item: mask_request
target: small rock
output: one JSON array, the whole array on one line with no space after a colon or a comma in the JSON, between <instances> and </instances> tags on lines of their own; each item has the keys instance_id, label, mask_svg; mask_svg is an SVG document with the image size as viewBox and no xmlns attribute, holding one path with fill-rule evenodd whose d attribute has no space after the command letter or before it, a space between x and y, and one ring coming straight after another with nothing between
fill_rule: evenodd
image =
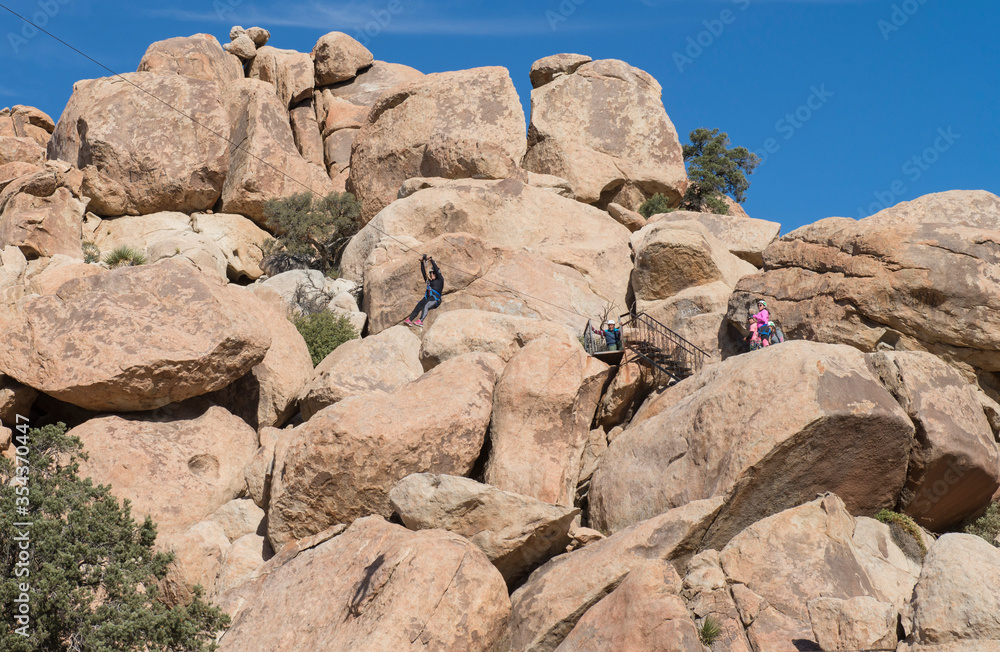
<instances>
[{"instance_id":1,"label":"small rock","mask_svg":"<svg viewBox=\"0 0 1000 652\"><path fill-rule=\"evenodd\" d=\"M247 61L255 58L257 49L253 41L246 33L240 35L228 44L223 46L226 51L236 56L243 61Z\"/></svg>"},{"instance_id":2,"label":"small rock","mask_svg":"<svg viewBox=\"0 0 1000 652\"><path fill-rule=\"evenodd\" d=\"M643 228L647 224L647 220L640 214L634 211L628 209L616 203L610 203L608 206L608 212L614 219L628 228L631 232L635 232Z\"/></svg>"},{"instance_id":3,"label":"small rock","mask_svg":"<svg viewBox=\"0 0 1000 652\"><path fill-rule=\"evenodd\" d=\"M259 48L265 46L270 37L270 32L263 28L255 26L247 29L246 34L253 42L256 47Z\"/></svg>"}]
</instances>

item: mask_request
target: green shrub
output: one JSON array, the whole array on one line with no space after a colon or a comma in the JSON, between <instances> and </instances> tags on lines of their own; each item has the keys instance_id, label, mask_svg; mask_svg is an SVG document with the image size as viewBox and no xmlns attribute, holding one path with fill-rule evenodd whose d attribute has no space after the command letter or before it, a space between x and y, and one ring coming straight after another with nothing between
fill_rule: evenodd
<instances>
[{"instance_id":1,"label":"green shrub","mask_svg":"<svg viewBox=\"0 0 1000 652\"><path fill-rule=\"evenodd\" d=\"M22 425L16 433L14 445L26 446L27 486L22 485L12 462L0 456L0 612L4 617L0 630L0 650L14 652L71 650L138 651L213 650L215 633L229 625L229 617L197 596L188 606L166 607L159 599L158 581L165 576L173 555L153 551L157 528L148 516L140 525L133 520L128 501L120 505L106 486L97 486L78 476L78 460L86 459L79 439L67 435L64 423L31 430ZM29 620L26 631L13 619L22 604L29 604ZM24 536L30 537L30 558L25 562L15 541ZM28 584L27 603L21 601L22 583ZM29 527L14 524L28 521Z\"/></svg>"},{"instance_id":2,"label":"green shrub","mask_svg":"<svg viewBox=\"0 0 1000 652\"><path fill-rule=\"evenodd\" d=\"M707 646L711 646L721 634L721 629L719 625L713 617L709 616L704 619L702 626L699 629L699 637L702 643Z\"/></svg>"},{"instance_id":3,"label":"green shrub","mask_svg":"<svg viewBox=\"0 0 1000 652\"><path fill-rule=\"evenodd\" d=\"M116 248L106 255L103 262L113 269L130 266L136 266L146 264L147 258L143 252L125 245Z\"/></svg>"},{"instance_id":4,"label":"green shrub","mask_svg":"<svg viewBox=\"0 0 1000 652\"><path fill-rule=\"evenodd\" d=\"M991 504L983 515L968 525L964 529L965 533L975 535L981 537L993 545L1000 547L997 539L1000 534L1000 502Z\"/></svg>"},{"instance_id":5,"label":"green shrub","mask_svg":"<svg viewBox=\"0 0 1000 652\"><path fill-rule=\"evenodd\" d=\"M911 517L889 510L884 509L876 514L876 520L891 526L895 526L904 532L915 541L919 549L921 558L927 555L927 548L923 540L922 531Z\"/></svg>"},{"instance_id":6,"label":"green shrub","mask_svg":"<svg viewBox=\"0 0 1000 652\"><path fill-rule=\"evenodd\" d=\"M300 263L336 277L336 268L350 239L360 229L360 205L352 194L334 192L325 197L319 197L310 193L302 193L285 198L267 201L264 211L267 224L276 235L276 239L267 246L261 268L286 271L291 263Z\"/></svg>"},{"instance_id":7,"label":"green shrub","mask_svg":"<svg viewBox=\"0 0 1000 652\"><path fill-rule=\"evenodd\" d=\"M728 148L730 143L727 133L722 133L717 129L711 130L700 128L689 133L691 144L683 146L683 155L687 168L690 184L680 204L680 209L702 212L706 209L718 214L728 214L729 210L722 197L727 194L738 203L744 203L750 184L746 176L753 173L760 162L760 157L743 147Z\"/></svg>"},{"instance_id":8,"label":"green shrub","mask_svg":"<svg viewBox=\"0 0 1000 652\"><path fill-rule=\"evenodd\" d=\"M293 322L305 341L310 353L314 367L318 365L323 359L344 342L358 338L359 334L346 315L339 315L325 311L295 318Z\"/></svg>"},{"instance_id":9,"label":"green shrub","mask_svg":"<svg viewBox=\"0 0 1000 652\"><path fill-rule=\"evenodd\" d=\"M639 208L638 212L644 217L648 219L654 215L666 213L676 209L671 208L670 203L667 197L661 193L657 193L643 203Z\"/></svg>"},{"instance_id":10,"label":"green shrub","mask_svg":"<svg viewBox=\"0 0 1000 652\"><path fill-rule=\"evenodd\" d=\"M96 263L100 262L101 256L100 250L95 243L88 241L84 241L82 244L82 248L84 255L84 259L86 263Z\"/></svg>"}]
</instances>

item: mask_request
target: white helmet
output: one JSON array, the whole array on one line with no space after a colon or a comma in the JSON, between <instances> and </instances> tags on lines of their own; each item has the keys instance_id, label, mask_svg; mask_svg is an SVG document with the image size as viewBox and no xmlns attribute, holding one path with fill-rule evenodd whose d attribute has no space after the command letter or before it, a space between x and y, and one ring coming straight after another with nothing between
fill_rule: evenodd
<instances>
[{"instance_id":1,"label":"white helmet","mask_svg":"<svg viewBox=\"0 0 1000 652\"><path fill-rule=\"evenodd\" d=\"M608 319L607 323L613 325L616 323L614 319Z\"/></svg>"}]
</instances>

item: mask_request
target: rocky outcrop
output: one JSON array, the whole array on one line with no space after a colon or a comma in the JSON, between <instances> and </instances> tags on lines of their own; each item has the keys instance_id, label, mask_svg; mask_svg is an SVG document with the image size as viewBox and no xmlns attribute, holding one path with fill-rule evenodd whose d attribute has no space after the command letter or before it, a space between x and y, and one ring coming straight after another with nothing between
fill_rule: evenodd
<instances>
[{"instance_id":1,"label":"rocky outcrop","mask_svg":"<svg viewBox=\"0 0 1000 652\"><path fill-rule=\"evenodd\" d=\"M313 98L309 98L290 109L289 118L294 140L298 151L307 162L316 165L325 166L324 145L316 115Z\"/></svg>"},{"instance_id":2,"label":"rocky outcrop","mask_svg":"<svg viewBox=\"0 0 1000 652\"><path fill-rule=\"evenodd\" d=\"M490 432L492 447L485 474L486 482L501 489L527 495L552 504L572 505L579 477L581 457L590 432L590 427L608 371L608 366L585 352L580 345L544 338L528 344L512 357L497 385Z\"/></svg>"},{"instance_id":3,"label":"rocky outcrop","mask_svg":"<svg viewBox=\"0 0 1000 652\"><path fill-rule=\"evenodd\" d=\"M719 215L712 213L700 213L684 211L676 211L671 213L651 217L650 222L671 222L694 221L703 225L711 235L724 244L732 254L758 267L762 267L764 263L763 252L771 244L778 239L781 225L775 222L730 215Z\"/></svg>"},{"instance_id":4,"label":"rocky outcrop","mask_svg":"<svg viewBox=\"0 0 1000 652\"><path fill-rule=\"evenodd\" d=\"M611 202L608 206L608 212L613 218L627 228L633 233L642 229L647 225L647 219L640 214L616 203Z\"/></svg>"},{"instance_id":5,"label":"rocky outcrop","mask_svg":"<svg viewBox=\"0 0 1000 652\"><path fill-rule=\"evenodd\" d=\"M126 246L144 253L151 264L166 258L174 258L190 262L201 272L223 279L227 278L227 261L222 249L208 237L194 231L191 217L183 213L171 212L163 212L140 216L130 216L101 220L96 226L92 241L105 255L117 248Z\"/></svg>"},{"instance_id":6,"label":"rocky outcrop","mask_svg":"<svg viewBox=\"0 0 1000 652\"><path fill-rule=\"evenodd\" d=\"M725 495L727 503L714 523L706 547L719 547L748 525L825 491L837 492L853 513L870 514L894 506L905 482L908 456L914 432L913 423L868 369L864 355L849 347L800 342L789 342L709 367L644 404L625 431L611 443L593 479L590 492L590 517L597 528L613 531L693 500Z\"/></svg>"},{"instance_id":7,"label":"rocky outcrop","mask_svg":"<svg viewBox=\"0 0 1000 652\"><path fill-rule=\"evenodd\" d=\"M5 150L15 144L4 139L10 138L31 140L41 148L44 158L44 150L47 145L54 130L55 124L49 115L35 107L20 105L16 105L12 107L0 110L0 164L4 164ZM24 151L38 152L38 149L31 148Z\"/></svg>"},{"instance_id":8,"label":"rocky outcrop","mask_svg":"<svg viewBox=\"0 0 1000 652\"><path fill-rule=\"evenodd\" d=\"M491 67L429 75L397 87L384 95L375 103L354 143L348 189L356 195L361 204L363 221L367 222L395 199L399 187L408 177L433 176L452 178L485 178L500 179L512 176L525 150L523 110L506 68Z\"/></svg>"},{"instance_id":9,"label":"rocky outcrop","mask_svg":"<svg viewBox=\"0 0 1000 652\"><path fill-rule=\"evenodd\" d=\"M310 420L279 440L276 452L268 513L268 538L277 551L289 541L316 533L332 524L349 522L364 515L379 514L387 517L392 513L387 494L398 481L412 473L439 473L464 476L471 472L483 446L493 403L493 391L501 362L488 354L471 354L450 360L393 393L370 394L348 398L314 415Z\"/></svg>"},{"instance_id":10,"label":"rocky outcrop","mask_svg":"<svg viewBox=\"0 0 1000 652\"><path fill-rule=\"evenodd\" d=\"M226 263L226 274L231 281L236 282L243 280L256 280L264 274L259 265L264 256L263 247L272 236L242 215L219 213L199 213L191 216L191 227L194 232L200 234L216 245L221 252Z\"/></svg>"},{"instance_id":11,"label":"rocky outcrop","mask_svg":"<svg viewBox=\"0 0 1000 652\"><path fill-rule=\"evenodd\" d=\"M244 214L259 224L264 223L264 204L269 200L309 192L324 196L333 190L331 182L322 166L314 165L303 159L296 146L287 115L287 106L276 96L273 88L260 80L246 79L230 85L224 93L229 119L226 130L233 145L229 145L230 168L222 189L222 207L224 212Z\"/></svg>"},{"instance_id":12,"label":"rocky outcrop","mask_svg":"<svg viewBox=\"0 0 1000 652\"><path fill-rule=\"evenodd\" d=\"M370 107L391 89L404 83L414 81L424 77L423 73L411 67L405 65L380 61L374 61L372 65L359 73L353 80L324 88L323 95L329 98L338 98L359 106ZM318 114L325 119L326 113L324 109Z\"/></svg>"},{"instance_id":13,"label":"rocky outcrop","mask_svg":"<svg viewBox=\"0 0 1000 652\"><path fill-rule=\"evenodd\" d=\"M569 531L574 519L579 513L578 509L547 504L525 496L499 490L466 478L446 475L414 474L403 479L389 494L390 504L410 530L441 529L466 537L480 548L501 573L508 585L513 585L532 570L549 559L565 551L570 542Z\"/></svg>"},{"instance_id":14,"label":"rocky outcrop","mask_svg":"<svg viewBox=\"0 0 1000 652\"><path fill-rule=\"evenodd\" d=\"M636 211L642 202L656 193L663 193L673 202L677 202L687 189L688 181L678 135L663 106L660 85L650 75L621 61L613 60L592 61L573 69L579 58L553 66L564 73L532 90L532 112L524 167L531 171L559 176L569 181L576 199L603 207L613 202ZM548 74L540 74L550 66L542 60L532 67L538 71L533 81L542 82Z\"/></svg>"},{"instance_id":15,"label":"rocky outcrop","mask_svg":"<svg viewBox=\"0 0 1000 652\"><path fill-rule=\"evenodd\" d=\"M478 310L455 310L442 313L434 322L433 327L425 329L421 342L419 356L424 369L428 370L444 361L469 352L478 351L496 354L506 363L522 348L533 341L543 338L552 338L573 345L577 344L577 337L564 326L552 322Z\"/></svg>"},{"instance_id":16,"label":"rocky outcrop","mask_svg":"<svg viewBox=\"0 0 1000 652\"><path fill-rule=\"evenodd\" d=\"M78 82L48 144L48 158L68 162L84 171L84 194L92 199L89 209L99 215L143 214L164 211L190 212L213 208L221 193L229 159L226 142L215 135L229 133L228 122L219 87L215 82L167 73L136 72L118 76ZM171 106L166 106L158 98L170 98ZM198 116L197 124L186 116Z\"/></svg>"},{"instance_id":17,"label":"rocky outcrop","mask_svg":"<svg viewBox=\"0 0 1000 652\"><path fill-rule=\"evenodd\" d=\"M0 248L12 245L17 247L29 258L49 257L63 255L82 260L82 224L87 201L81 191L82 175L76 170L64 170L53 166L12 181L0 194Z\"/></svg>"},{"instance_id":18,"label":"rocky outcrop","mask_svg":"<svg viewBox=\"0 0 1000 652\"><path fill-rule=\"evenodd\" d=\"M142 415L105 416L92 419L70 430L70 434L81 439L89 459L80 463L80 476L93 478L95 484L109 484L118 500L130 499L134 518L140 521L147 515L152 516L161 533L179 533L204 519L240 494L244 487L242 470L257 449L257 436L253 429L224 409L204 401L194 401Z\"/></svg>"},{"instance_id":19,"label":"rocky outcrop","mask_svg":"<svg viewBox=\"0 0 1000 652\"><path fill-rule=\"evenodd\" d=\"M314 67L310 55L292 50L285 50L267 46L257 48L256 53L247 75L249 79L258 79L274 86L274 91L286 110L299 103L312 97L314 92Z\"/></svg>"},{"instance_id":20,"label":"rocky outcrop","mask_svg":"<svg viewBox=\"0 0 1000 652\"><path fill-rule=\"evenodd\" d=\"M871 354L867 357L883 383L906 411L917 428L910 457L907 481L899 501L900 510L913 517L918 524L938 532L959 524L986 509L1000 485L1000 452L980 402L968 384L956 370L935 356L927 353L890 351Z\"/></svg>"},{"instance_id":21,"label":"rocky outcrop","mask_svg":"<svg viewBox=\"0 0 1000 652\"><path fill-rule=\"evenodd\" d=\"M202 521L179 533L167 533L157 539L157 549L174 555L174 560L161 584L165 603L171 606L189 604L193 599L195 586L201 586L205 591L205 597L211 599L215 597L215 580L231 547L230 541L225 535L221 526L213 521Z\"/></svg>"},{"instance_id":22,"label":"rocky outcrop","mask_svg":"<svg viewBox=\"0 0 1000 652\"><path fill-rule=\"evenodd\" d=\"M374 58L370 51L355 39L341 32L331 32L320 37L312 51L312 57L315 63L315 77L317 86L324 86L354 79L359 71L373 63Z\"/></svg>"},{"instance_id":23,"label":"rocky outcrop","mask_svg":"<svg viewBox=\"0 0 1000 652\"><path fill-rule=\"evenodd\" d=\"M33 139L25 137L0 136L0 165L7 165L13 163L25 163L37 166L43 165L46 157L46 151L45 146L39 144Z\"/></svg>"},{"instance_id":24,"label":"rocky outcrop","mask_svg":"<svg viewBox=\"0 0 1000 652\"><path fill-rule=\"evenodd\" d=\"M12 182L22 177L32 175L43 170L39 165L17 161L8 163L0 164L0 193Z\"/></svg>"},{"instance_id":25,"label":"rocky outcrop","mask_svg":"<svg viewBox=\"0 0 1000 652\"><path fill-rule=\"evenodd\" d=\"M124 268L66 282L54 295L25 297L13 310L0 315L7 345L0 350L0 371L57 399L91 410L131 411L152 409L225 387L262 361L271 343L267 328L254 316L260 304L240 289L226 287L222 281L200 274L188 264L166 260L158 264Z\"/></svg>"},{"instance_id":26,"label":"rocky outcrop","mask_svg":"<svg viewBox=\"0 0 1000 652\"><path fill-rule=\"evenodd\" d=\"M586 55L572 54L556 54L537 60L532 64L529 75L532 87L537 88L549 83L559 76L572 74L583 65L591 62L592 58Z\"/></svg>"},{"instance_id":27,"label":"rocky outcrop","mask_svg":"<svg viewBox=\"0 0 1000 652\"><path fill-rule=\"evenodd\" d=\"M148 47L136 71L163 74L176 74L189 78L217 82L221 87L244 77L242 67L237 57L224 51L214 36L207 34L198 34L188 37L178 37L156 42Z\"/></svg>"},{"instance_id":28,"label":"rocky outcrop","mask_svg":"<svg viewBox=\"0 0 1000 652\"><path fill-rule=\"evenodd\" d=\"M896 648L898 615L894 606L870 597L861 596L846 600L834 598L817 598L808 603L809 616L815 639L823 650L878 649L892 650Z\"/></svg>"},{"instance_id":29,"label":"rocky outcrop","mask_svg":"<svg viewBox=\"0 0 1000 652\"><path fill-rule=\"evenodd\" d=\"M488 652L497 649L511 609L502 577L475 546L459 536L435 530L412 532L372 516L354 522L343 534L331 537L329 532L273 558L251 581L239 589L232 625L221 639L221 650L272 649L319 649L348 652L381 652L385 650L466 650L470 652ZM302 598L321 594L329 597L319 600Z\"/></svg>"},{"instance_id":30,"label":"rocky outcrop","mask_svg":"<svg viewBox=\"0 0 1000 652\"><path fill-rule=\"evenodd\" d=\"M394 392L421 376L423 372L419 357L420 339L404 326L397 326L370 337L345 342L332 352L316 367L302 392L301 405L303 417L307 420L324 408L350 397L375 392Z\"/></svg>"}]
</instances>

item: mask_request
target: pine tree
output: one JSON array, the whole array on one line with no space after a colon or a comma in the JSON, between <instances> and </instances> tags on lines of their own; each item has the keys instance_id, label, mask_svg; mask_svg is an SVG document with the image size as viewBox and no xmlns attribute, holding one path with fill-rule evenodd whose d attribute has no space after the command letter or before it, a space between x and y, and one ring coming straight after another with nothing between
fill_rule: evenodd
<instances>
[{"instance_id":1,"label":"pine tree","mask_svg":"<svg viewBox=\"0 0 1000 652\"><path fill-rule=\"evenodd\" d=\"M319 197L309 193L302 193L281 199L269 200L264 209L267 224L276 235L276 241L267 252L269 260L265 260L263 265L281 269L287 267L287 261L279 260L284 256L304 263L308 266L328 274L335 269L350 238L358 232L360 221L360 206L352 194L334 192L325 197Z\"/></svg>"},{"instance_id":2,"label":"pine tree","mask_svg":"<svg viewBox=\"0 0 1000 652\"><path fill-rule=\"evenodd\" d=\"M730 141L727 134L715 129L698 128L690 133L691 144L683 146L683 154L691 183L680 204L680 209L702 212L706 207L714 213L728 214L728 207L721 196L727 195L739 204L745 202L750 183L747 178L761 162L759 157L743 147L729 148Z\"/></svg>"}]
</instances>

